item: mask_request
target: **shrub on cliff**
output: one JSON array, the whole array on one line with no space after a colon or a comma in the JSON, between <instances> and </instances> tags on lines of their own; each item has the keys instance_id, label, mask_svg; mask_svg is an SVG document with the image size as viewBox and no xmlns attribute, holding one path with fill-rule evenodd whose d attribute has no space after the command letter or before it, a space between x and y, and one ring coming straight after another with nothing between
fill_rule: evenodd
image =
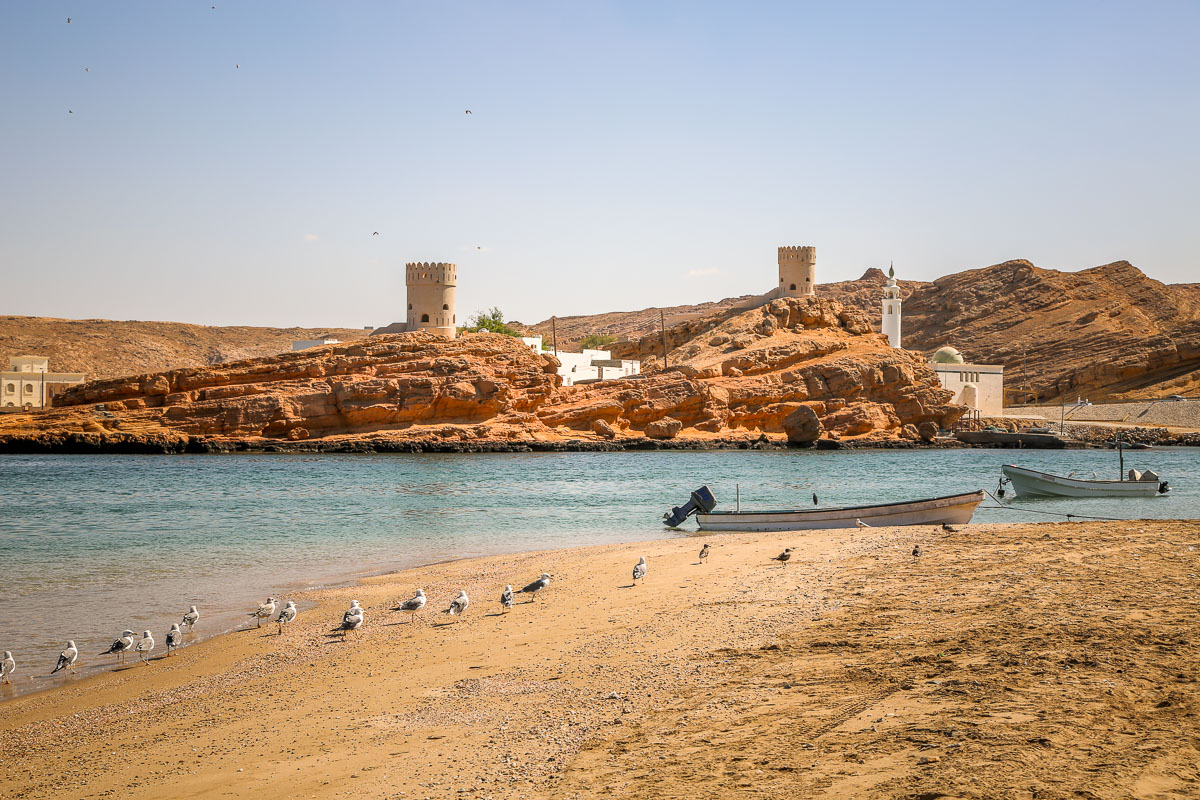
<instances>
[{"instance_id":1,"label":"shrub on cliff","mask_svg":"<svg viewBox=\"0 0 1200 800\"><path fill-rule=\"evenodd\" d=\"M496 306L485 312L477 312L468 320L464 330L471 332L477 332L484 331L498 333L519 338L521 334L504 321L503 312Z\"/></svg>"}]
</instances>

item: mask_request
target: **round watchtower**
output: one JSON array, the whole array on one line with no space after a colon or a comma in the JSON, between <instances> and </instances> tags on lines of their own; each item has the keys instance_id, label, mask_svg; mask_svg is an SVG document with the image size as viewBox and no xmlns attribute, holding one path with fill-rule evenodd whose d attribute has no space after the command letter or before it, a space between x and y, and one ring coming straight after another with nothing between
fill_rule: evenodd
<instances>
[{"instance_id":1,"label":"round watchtower","mask_svg":"<svg viewBox=\"0 0 1200 800\"><path fill-rule=\"evenodd\" d=\"M439 262L410 262L406 264L407 304L406 331L423 330L449 338L456 337L456 281L457 269L455 264Z\"/></svg>"},{"instance_id":2,"label":"round watchtower","mask_svg":"<svg viewBox=\"0 0 1200 800\"><path fill-rule=\"evenodd\" d=\"M778 248L778 262L779 274L778 297L792 297L811 296L815 294L815 246L783 246Z\"/></svg>"}]
</instances>

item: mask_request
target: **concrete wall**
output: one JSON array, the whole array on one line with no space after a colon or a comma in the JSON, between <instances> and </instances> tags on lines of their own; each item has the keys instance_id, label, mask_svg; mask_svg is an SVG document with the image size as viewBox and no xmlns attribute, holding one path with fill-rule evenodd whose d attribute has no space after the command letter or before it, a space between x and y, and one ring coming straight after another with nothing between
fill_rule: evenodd
<instances>
[{"instance_id":1,"label":"concrete wall","mask_svg":"<svg viewBox=\"0 0 1200 800\"><path fill-rule=\"evenodd\" d=\"M67 386L82 383L87 378L84 374L23 371L12 370L0 372L0 409L15 410L28 406L35 408L43 408L49 405L49 399L54 392L60 391Z\"/></svg>"},{"instance_id":2,"label":"concrete wall","mask_svg":"<svg viewBox=\"0 0 1200 800\"><path fill-rule=\"evenodd\" d=\"M951 364L933 363L932 367L938 376L942 386L955 394L951 402L970 405L985 415L998 416L1003 414L1003 365ZM970 392L965 390L969 385L975 387L975 402L968 403Z\"/></svg>"}]
</instances>

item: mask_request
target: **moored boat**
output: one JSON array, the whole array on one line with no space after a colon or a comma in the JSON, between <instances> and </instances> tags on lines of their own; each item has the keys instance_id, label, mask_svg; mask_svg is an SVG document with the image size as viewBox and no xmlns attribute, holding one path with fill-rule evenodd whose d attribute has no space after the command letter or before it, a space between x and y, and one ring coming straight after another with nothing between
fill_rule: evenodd
<instances>
[{"instance_id":1,"label":"moored boat","mask_svg":"<svg viewBox=\"0 0 1200 800\"><path fill-rule=\"evenodd\" d=\"M1078 478L1073 475L1060 476L1013 465L1004 465L1001 470L1005 480L1011 484L1017 495L1023 496L1084 497L1152 497L1169 491L1168 483L1160 480L1158 475L1152 471L1140 472L1130 469L1128 480L1103 480Z\"/></svg>"},{"instance_id":2,"label":"moored boat","mask_svg":"<svg viewBox=\"0 0 1200 800\"><path fill-rule=\"evenodd\" d=\"M962 494L879 504L790 510L745 511L714 511L715 499L705 486L692 496L701 496L706 502L694 502L673 510L663 521L671 527L679 526L694 510L701 531L780 531L859 527L860 523L870 527L913 525L962 524L970 521L976 508L985 497L983 490Z\"/></svg>"}]
</instances>

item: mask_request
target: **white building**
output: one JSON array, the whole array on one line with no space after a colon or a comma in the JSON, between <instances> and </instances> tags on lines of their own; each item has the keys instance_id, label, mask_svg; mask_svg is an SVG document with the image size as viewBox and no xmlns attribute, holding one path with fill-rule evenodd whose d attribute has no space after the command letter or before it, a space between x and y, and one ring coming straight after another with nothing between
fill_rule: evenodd
<instances>
[{"instance_id":1,"label":"white building","mask_svg":"<svg viewBox=\"0 0 1200 800\"><path fill-rule=\"evenodd\" d=\"M901 307L902 303L900 290L894 277L894 266L890 266L888 279L885 286L882 304L882 313L881 332L888 337L890 345L895 348L901 348Z\"/></svg>"},{"instance_id":2,"label":"white building","mask_svg":"<svg viewBox=\"0 0 1200 800\"><path fill-rule=\"evenodd\" d=\"M86 380L86 375L78 373L54 373L49 371L48 358L35 356L19 356L9 358L9 370L0 372L0 409L13 411L25 408L49 408L54 393L67 386L82 383Z\"/></svg>"},{"instance_id":3,"label":"white building","mask_svg":"<svg viewBox=\"0 0 1200 800\"><path fill-rule=\"evenodd\" d=\"M944 388L954 393L952 402L967 406L985 416L1003 416L1003 365L987 365L966 363L960 352L952 346L944 346L936 351L930 359L930 364Z\"/></svg>"},{"instance_id":4,"label":"white building","mask_svg":"<svg viewBox=\"0 0 1200 800\"><path fill-rule=\"evenodd\" d=\"M340 339L332 338L323 338L325 339L305 340L294 340L291 347L292 351L299 351L319 346L337 344L341 343Z\"/></svg>"},{"instance_id":5,"label":"white building","mask_svg":"<svg viewBox=\"0 0 1200 800\"><path fill-rule=\"evenodd\" d=\"M627 377L640 374L640 360L612 359L610 350L586 349L580 353L558 352L557 357L561 363L557 372L563 379L563 386L569 386L584 381L609 380ZM541 353L543 340L541 336L522 337L522 342L536 353Z\"/></svg>"}]
</instances>

